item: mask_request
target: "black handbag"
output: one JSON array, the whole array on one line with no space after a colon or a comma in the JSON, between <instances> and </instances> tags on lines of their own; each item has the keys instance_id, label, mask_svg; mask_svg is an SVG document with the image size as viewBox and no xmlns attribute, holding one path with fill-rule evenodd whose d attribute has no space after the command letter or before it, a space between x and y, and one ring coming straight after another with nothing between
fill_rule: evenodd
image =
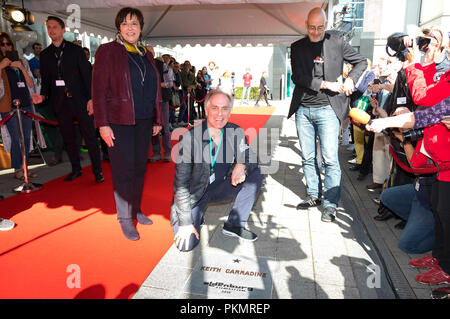
<instances>
[{"instance_id":1,"label":"black handbag","mask_svg":"<svg viewBox=\"0 0 450 319\"><path fill-rule=\"evenodd\" d=\"M161 88L162 90L162 96L163 102L170 102L170 101L172 97L172 90L169 88Z\"/></svg>"},{"instance_id":2,"label":"black handbag","mask_svg":"<svg viewBox=\"0 0 450 319\"><path fill-rule=\"evenodd\" d=\"M170 105L176 107L180 105L180 98L178 94L175 90L172 89L172 93L171 100L169 102Z\"/></svg>"}]
</instances>

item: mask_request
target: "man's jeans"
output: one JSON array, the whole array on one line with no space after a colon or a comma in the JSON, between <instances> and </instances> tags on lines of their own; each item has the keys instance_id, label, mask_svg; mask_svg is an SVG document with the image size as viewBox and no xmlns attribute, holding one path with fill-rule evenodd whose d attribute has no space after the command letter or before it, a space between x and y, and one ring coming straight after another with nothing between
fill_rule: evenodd
<instances>
[{"instance_id":1,"label":"man's jeans","mask_svg":"<svg viewBox=\"0 0 450 319\"><path fill-rule=\"evenodd\" d=\"M432 250L435 239L434 228L434 219L433 214L429 205L425 205L417 199L416 191L413 184L408 184L389 188L383 191L381 197L381 202L398 216L407 221L406 225L399 239L398 245L405 253L412 254L420 254Z\"/></svg>"},{"instance_id":2,"label":"man's jeans","mask_svg":"<svg viewBox=\"0 0 450 319\"><path fill-rule=\"evenodd\" d=\"M246 102L249 103L249 99L251 90L251 87L243 87L243 89L241 99L241 103L243 102L244 98L245 95L246 97Z\"/></svg>"},{"instance_id":3,"label":"man's jeans","mask_svg":"<svg viewBox=\"0 0 450 319\"><path fill-rule=\"evenodd\" d=\"M331 106L327 105L322 107L312 108L300 106L296 113L296 125L301 149L302 165L306 181L306 189L308 196L322 197L322 184L319 166L316 159L316 136L318 136L320 141L320 150L322 154L323 162L325 169L325 177L323 189L324 199L324 207L332 206L336 208L340 197L340 192L341 172L338 157L338 141L340 122Z\"/></svg>"}]
</instances>

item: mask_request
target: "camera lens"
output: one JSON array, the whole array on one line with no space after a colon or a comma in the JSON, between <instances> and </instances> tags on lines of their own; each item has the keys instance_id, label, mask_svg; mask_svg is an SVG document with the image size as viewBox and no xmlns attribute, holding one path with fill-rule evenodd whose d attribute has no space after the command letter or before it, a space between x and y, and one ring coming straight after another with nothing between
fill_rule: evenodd
<instances>
[{"instance_id":1,"label":"camera lens","mask_svg":"<svg viewBox=\"0 0 450 319\"><path fill-rule=\"evenodd\" d=\"M417 45L420 51L425 52L426 52L431 41L431 39L426 37L418 37L416 40Z\"/></svg>"},{"instance_id":2,"label":"camera lens","mask_svg":"<svg viewBox=\"0 0 450 319\"><path fill-rule=\"evenodd\" d=\"M408 141L413 142L420 140L424 135L424 130L423 128L421 129L413 129L406 131L405 131L402 133L404 140Z\"/></svg>"}]
</instances>

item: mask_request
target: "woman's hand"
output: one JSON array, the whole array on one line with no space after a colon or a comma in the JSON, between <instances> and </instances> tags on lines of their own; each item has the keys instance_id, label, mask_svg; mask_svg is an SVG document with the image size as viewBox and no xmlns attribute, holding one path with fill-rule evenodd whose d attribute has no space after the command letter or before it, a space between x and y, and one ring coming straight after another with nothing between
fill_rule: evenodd
<instances>
[{"instance_id":1,"label":"woman's hand","mask_svg":"<svg viewBox=\"0 0 450 319\"><path fill-rule=\"evenodd\" d=\"M365 125L365 129L370 132L380 133L380 132L386 128L385 121L382 119L374 119Z\"/></svg>"},{"instance_id":2,"label":"woman's hand","mask_svg":"<svg viewBox=\"0 0 450 319\"><path fill-rule=\"evenodd\" d=\"M41 104L43 102L44 98L42 95L36 94L32 94L32 98L33 104Z\"/></svg>"},{"instance_id":3,"label":"woman's hand","mask_svg":"<svg viewBox=\"0 0 450 319\"><path fill-rule=\"evenodd\" d=\"M158 125L154 125L153 127L153 131L152 135L155 136L159 134L162 128L162 126Z\"/></svg>"},{"instance_id":4,"label":"woman's hand","mask_svg":"<svg viewBox=\"0 0 450 319\"><path fill-rule=\"evenodd\" d=\"M99 129L100 134L103 140L104 140L108 147L113 147L114 145L113 139L114 141L115 139L114 134L110 126L101 126Z\"/></svg>"},{"instance_id":5,"label":"woman's hand","mask_svg":"<svg viewBox=\"0 0 450 319\"><path fill-rule=\"evenodd\" d=\"M399 142L404 142L404 139L402 133L403 130L401 129L395 129L393 130L392 131L393 135L399 140L401 141Z\"/></svg>"},{"instance_id":6,"label":"woman's hand","mask_svg":"<svg viewBox=\"0 0 450 319\"><path fill-rule=\"evenodd\" d=\"M10 66L12 62L7 58L5 57L0 63L0 69L5 69L5 68Z\"/></svg>"},{"instance_id":7,"label":"woman's hand","mask_svg":"<svg viewBox=\"0 0 450 319\"><path fill-rule=\"evenodd\" d=\"M22 63L20 62L22 61L15 61L10 63L10 67L16 68L21 70L23 72L25 71Z\"/></svg>"},{"instance_id":8,"label":"woman's hand","mask_svg":"<svg viewBox=\"0 0 450 319\"><path fill-rule=\"evenodd\" d=\"M446 126L449 131L450 129L450 118L445 118L447 119L443 119L441 122Z\"/></svg>"},{"instance_id":9,"label":"woman's hand","mask_svg":"<svg viewBox=\"0 0 450 319\"><path fill-rule=\"evenodd\" d=\"M412 112L406 107L398 107L393 114L395 116L402 114L408 113Z\"/></svg>"}]
</instances>

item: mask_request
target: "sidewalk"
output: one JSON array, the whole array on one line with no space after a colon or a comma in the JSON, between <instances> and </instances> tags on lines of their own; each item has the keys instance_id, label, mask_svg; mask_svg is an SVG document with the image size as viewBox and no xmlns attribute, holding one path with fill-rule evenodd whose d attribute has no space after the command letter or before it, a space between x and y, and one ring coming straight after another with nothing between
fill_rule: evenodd
<instances>
[{"instance_id":1,"label":"sidewalk","mask_svg":"<svg viewBox=\"0 0 450 319\"><path fill-rule=\"evenodd\" d=\"M392 221L376 224L371 217L377 214L376 207L365 190L365 183L357 184L346 162L349 152L341 151L342 178L343 182L342 197L335 223L325 223L320 220L320 207L298 212L295 207L306 195L299 148L294 119L286 119L288 105L286 101L276 101L277 109L265 126L268 130L267 139L252 142L251 148L263 145L270 151L271 162L261 166L263 171L268 172L260 195L252 211L247 227L259 235L259 240L250 243L223 235L221 231L233 202L208 205L204 224L201 230L201 243L190 253L182 253L173 245L141 286L134 298L283 298L293 299L297 298L320 299L327 298L348 299L368 298L429 298L431 290L415 282L414 277L418 272L406 265L410 257L400 251L395 245L400 231L393 229ZM274 143L269 143L272 136L276 138Z\"/></svg>"},{"instance_id":2,"label":"sidewalk","mask_svg":"<svg viewBox=\"0 0 450 319\"><path fill-rule=\"evenodd\" d=\"M249 219L248 228L260 236L256 242L241 242L237 239L224 236L221 231L232 204L227 202L208 206L201 234L201 244L190 253L182 253L173 245L135 293L134 298L284 298L288 299L303 298L319 299L326 298L346 299L355 298L411 298L430 299L431 288L415 282L414 278L418 271L408 266L408 259L419 257L406 255L396 245L401 232L393 227L398 221L376 222L371 218L377 214L377 208L364 186L372 182L370 176L363 182L356 181L356 173L348 171L347 159L350 153L343 148L340 152L342 175L342 194L336 221L332 223L320 222L320 207L298 212L295 206L306 196L299 147L294 118L287 120L288 101L273 101L277 108L266 124L267 138L260 133L260 138L253 141L251 148L267 147L270 161L262 158L262 170L267 173L261 193ZM63 163L54 167L43 166L41 157L31 157L30 170L40 175L32 182L43 183L70 173L70 164L66 156ZM13 169L0 170L0 193L6 197L15 195L11 189L21 183L13 178ZM84 153L83 167L90 164L88 154ZM51 153L45 152L44 157L49 161Z\"/></svg>"}]
</instances>

